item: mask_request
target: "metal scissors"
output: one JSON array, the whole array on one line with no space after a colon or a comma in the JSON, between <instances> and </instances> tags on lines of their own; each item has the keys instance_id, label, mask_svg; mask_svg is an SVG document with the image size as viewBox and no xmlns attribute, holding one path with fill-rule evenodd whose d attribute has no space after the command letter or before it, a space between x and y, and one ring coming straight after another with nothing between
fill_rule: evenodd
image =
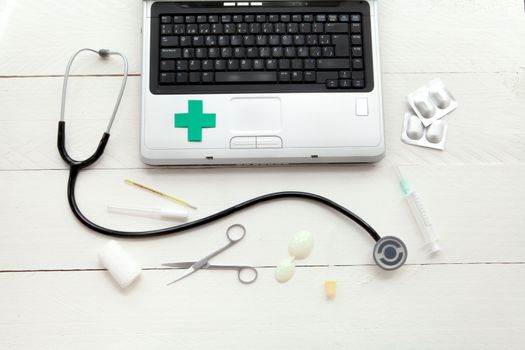
<instances>
[{"instance_id":1,"label":"metal scissors","mask_svg":"<svg viewBox=\"0 0 525 350\"><path fill-rule=\"evenodd\" d=\"M162 264L163 266L179 268L186 268L187 270L177 279L167 284L170 285L187 277L201 269L220 270L237 270L237 276L239 281L244 284L250 284L256 281L258 274L257 270L253 266L233 265L210 265L209 260L231 247L243 239L246 234L246 230L244 226L239 224L236 224L229 227L226 231L226 235L229 241L228 244L203 258L195 262L188 262L170 263ZM241 233L239 237L232 236L232 232L240 229Z\"/></svg>"}]
</instances>

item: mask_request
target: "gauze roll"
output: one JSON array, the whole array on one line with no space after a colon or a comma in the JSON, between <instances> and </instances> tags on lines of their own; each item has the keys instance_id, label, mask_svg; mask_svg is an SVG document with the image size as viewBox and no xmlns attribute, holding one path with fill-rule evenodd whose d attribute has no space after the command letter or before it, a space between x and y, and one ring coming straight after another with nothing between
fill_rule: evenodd
<instances>
[{"instance_id":1,"label":"gauze roll","mask_svg":"<svg viewBox=\"0 0 525 350\"><path fill-rule=\"evenodd\" d=\"M136 279L137 279L141 272L141 268L124 250L116 241L112 240L105 244L99 252L99 259L103 267L105 267L113 278L121 288L126 288Z\"/></svg>"}]
</instances>

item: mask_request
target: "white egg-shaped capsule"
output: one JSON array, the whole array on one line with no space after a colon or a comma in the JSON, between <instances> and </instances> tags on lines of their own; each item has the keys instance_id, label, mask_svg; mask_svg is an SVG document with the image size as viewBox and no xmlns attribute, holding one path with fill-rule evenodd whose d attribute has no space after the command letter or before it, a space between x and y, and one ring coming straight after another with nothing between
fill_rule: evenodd
<instances>
[{"instance_id":1,"label":"white egg-shaped capsule","mask_svg":"<svg viewBox=\"0 0 525 350\"><path fill-rule=\"evenodd\" d=\"M440 109L444 109L448 107L452 101L452 97L449 92L445 87L440 84L433 84L433 85L429 87L429 95L434 104L438 106Z\"/></svg>"},{"instance_id":2,"label":"white egg-shaped capsule","mask_svg":"<svg viewBox=\"0 0 525 350\"><path fill-rule=\"evenodd\" d=\"M276 280L280 283L284 283L288 281L293 277L295 270L295 266L294 259L293 257L289 257L280 262L278 266L276 267L274 276Z\"/></svg>"},{"instance_id":3,"label":"white egg-shaped capsule","mask_svg":"<svg viewBox=\"0 0 525 350\"><path fill-rule=\"evenodd\" d=\"M444 136L445 126L445 121L441 120L438 120L428 127L426 134L426 139L430 142L435 144L440 143Z\"/></svg>"},{"instance_id":4,"label":"white egg-shaped capsule","mask_svg":"<svg viewBox=\"0 0 525 350\"><path fill-rule=\"evenodd\" d=\"M406 133L409 138L413 140L418 140L422 138L424 133L424 126L421 121L417 116L413 115L411 115L408 121L407 126Z\"/></svg>"},{"instance_id":5,"label":"white egg-shaped capsule","mask_svg":"<svg viewBox=\"0 0 525 350\"><path fill-rule=\"evenodd\" d=\"M429 96L427 93L420 93L415 97L414 102L415 107L416 107L421 115L425 118L430 118L435 115L436 109Z\"/></svg>"},{"instance_id":6,"label":"white egg-shaped capsule","mask_svg":"<svg viewBox=\"0 0 525 350\"><path fill-rule=\"evenodd\" d=\"M313 248L314 243L313 236L311 232L305 230L301 230L294 235L289 243L288 247L288 251L291 256L295 257L295 259L300 260L305 259L311 252Z\"/></svg>"}]
</instances>

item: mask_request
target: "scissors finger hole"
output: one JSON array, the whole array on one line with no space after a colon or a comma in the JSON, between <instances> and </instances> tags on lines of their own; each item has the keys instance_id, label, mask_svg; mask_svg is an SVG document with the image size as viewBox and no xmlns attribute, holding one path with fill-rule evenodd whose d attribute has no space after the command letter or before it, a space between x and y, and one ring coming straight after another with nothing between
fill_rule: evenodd
<instances>
[{"instance_id":1,"label":"scissors finger hole","mask_svg":"<svg viewBox=\"0 0 525 350\"><path fill-rule=\"evenodd\" d=\"M240 224L234 224L228 228L226 232L227 236L230 241L235 242L239 241L243 239L246 233L246 230L244 226Z\"/></svg>"},{"instance_id":2,"label":"scissors finger hole","mask_svg":"<svg viewBox=\"0 0 525 350\"><path fill-rule=\"evenodd\" d=\"M244 268L239 269L238 276L240 282L244 284L249 284L254 283L258 276L258 272L255 268L247 267L246 267Z\"/></svg>"}]
</instances>

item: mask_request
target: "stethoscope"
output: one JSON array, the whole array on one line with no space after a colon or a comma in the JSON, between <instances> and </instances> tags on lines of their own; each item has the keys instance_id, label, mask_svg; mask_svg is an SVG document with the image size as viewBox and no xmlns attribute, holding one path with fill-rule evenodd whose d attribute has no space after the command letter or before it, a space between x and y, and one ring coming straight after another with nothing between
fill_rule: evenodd
<instances>
[{"instance_id":1,"label":"stethoscope","mask_svg":"<svg viewBox=\"0 0 525 350\"><path fill-rule=\"evenodd\" d=\"M70 169L67 192L68 200L72 212L81 223L92 230L108 236L132 238L160 236L179 233L205 225L255 205L273 200L291 198L298 198L313 201L329 207L337 211L363 228L375 241L373 256L376 265L385 270L394 270L400 267L405 263L407 256L407 249L404 243L399 238L392 236L381 237L370 225L350 210L325 197L315 194L306 192L290 191L277 192L264 195L248 200L234 206L197 220L162 229L132 232L115 230L97 225L86 217L81 211L78 206L75 195L76 180L80 171L94 164L102 155L108 142L112 126L126 86L128 74L128 63L126 57L120 53L104 49L96 50L84 48L78 51L72 56L67 65L64 77L61 105L61 113L58 130L57 146L62 159L69 165ZM65 147L65 121L64 117L67 85L71 67L74 60L83 51L94 52L104 59L114 55L121 57L124 65L123 78L119 94L105 132L104 132L94 153L84 160L79 161L70 157Z\"/></svg>"}]
</instances>

